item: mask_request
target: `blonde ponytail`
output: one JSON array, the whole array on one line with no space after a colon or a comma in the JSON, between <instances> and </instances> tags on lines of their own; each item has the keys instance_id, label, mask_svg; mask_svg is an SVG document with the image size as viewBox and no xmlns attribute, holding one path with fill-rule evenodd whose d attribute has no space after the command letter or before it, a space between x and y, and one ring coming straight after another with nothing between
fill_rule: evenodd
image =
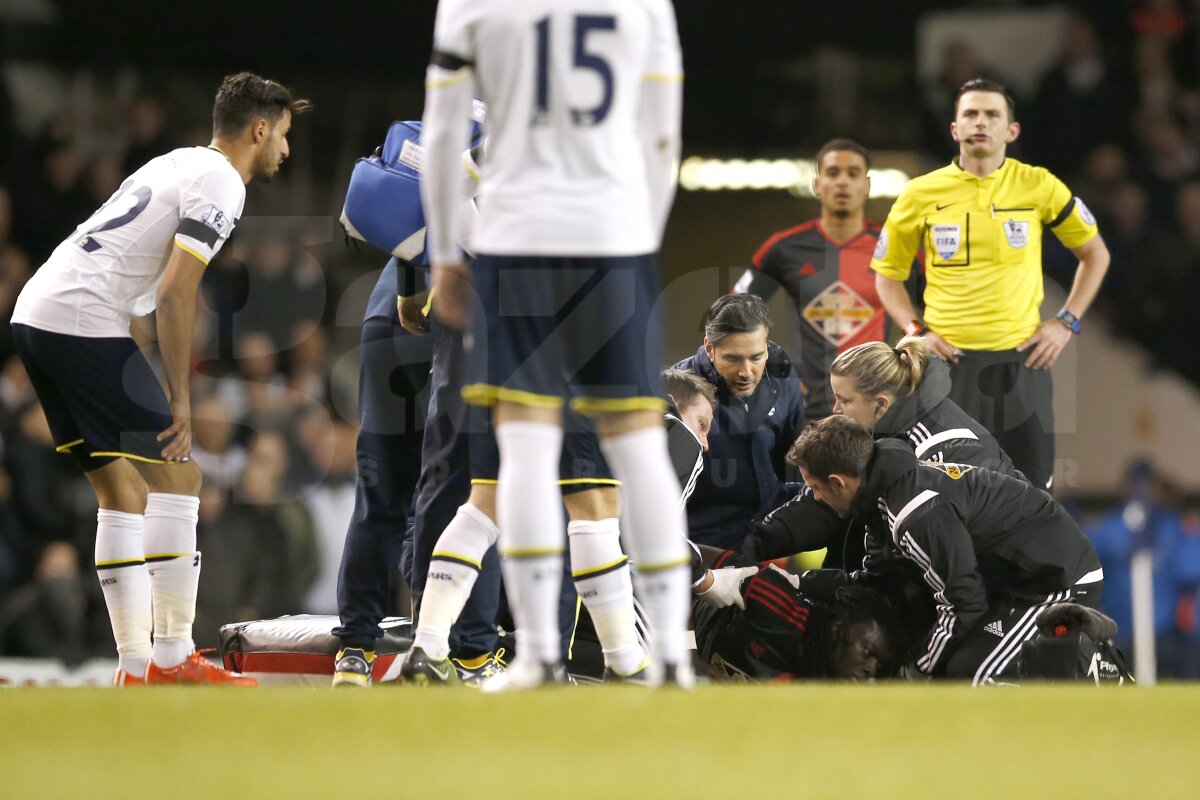
<instances>
[{"instance_id":1,"label":"blonde ponytail","mask_svg":"<svg viewBox=\"0 0 1200 800\"><path fill-rule=\"evenodd\" d=\"M900 340L894 348L883 342L871 342L856 346L840 354L831 365L831 375L853 379L858 391L869 396L887 395L897 399L907 398L913 394L923 379L931 351L925 341L920 336L909 336Z\"/></svg>"}]
</instances>

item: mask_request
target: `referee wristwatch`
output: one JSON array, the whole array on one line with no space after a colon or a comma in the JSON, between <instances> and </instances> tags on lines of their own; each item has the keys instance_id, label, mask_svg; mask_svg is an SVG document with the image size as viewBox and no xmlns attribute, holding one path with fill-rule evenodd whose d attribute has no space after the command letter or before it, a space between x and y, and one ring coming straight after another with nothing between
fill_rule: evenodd
<instances>
[{"instance_id":1,"label":"referee wristwatch","mask_svg":"<svg viewBox=\"0 0 1200 800\"><path fill-rule=\"evenodd\" d=\"M1082 324L1080 319L1065 308L1063 308L1057 314L1055 318L1069 329L1075 335L1080 335L1082 332Z\"/></svg>"}]
</instances>

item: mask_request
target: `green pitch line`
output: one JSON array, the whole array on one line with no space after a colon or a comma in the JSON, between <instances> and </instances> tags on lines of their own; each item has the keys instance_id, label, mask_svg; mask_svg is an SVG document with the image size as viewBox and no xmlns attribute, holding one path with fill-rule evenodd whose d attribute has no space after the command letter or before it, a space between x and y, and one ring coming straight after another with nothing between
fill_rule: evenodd
<instances>
[{"instance_id":1,"label":"green pitch line","mask_svg":"<svg viewBox=\"0 0 1200 800\"><path fill-rule=\"evenodd\" d=\"M514 696L483 696L470 690L421 690L379 686L368 691L309 689L12 689L0 691L0 797L62 798L219 797L288 798L363 796L434 798L754 798L758 797L867 798L1194 798L1200 795L1200 687L1113 690L1073 687L973 690L963 687L855 686L705 687L689 694L622 687L561 688Z\"/></svg>"}]
</instances>

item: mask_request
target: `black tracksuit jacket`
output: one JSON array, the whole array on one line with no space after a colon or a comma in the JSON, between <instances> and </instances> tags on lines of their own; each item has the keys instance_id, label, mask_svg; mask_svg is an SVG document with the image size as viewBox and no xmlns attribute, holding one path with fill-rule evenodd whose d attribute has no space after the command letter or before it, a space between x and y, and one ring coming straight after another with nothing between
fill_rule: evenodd
<instances>
[{"instance_id":1,"label":"black tracksuit jacket","mask_svg":"<svg viewBox=\"0 0 1200 800\"><path fill-rule=\"evenodd\" d=\"M916 566L934 597L937 616L917 659L917 667L924 673L937 673L964 634L971 629L997 597L1035 601L1053 593L1071 589L1077 580L1100 566L1095 550L1065 509L1045 492L1016 477L980 467L917 460L908 445L889 438L876 443L851 513L851 524L867 526L867 573L879 572L896 560Z\"/></svg>"},{"instance_id":2,"label":"black tracksuit jacket","mask_svg":"<svg viewBox=\"0 0 1200 800\"><path fill-rule=\"evenodd\" d=\"M951 462L983 467L1023 478L989 432L948 397L950 388L949 367L940 359L931 356L921 384L913 395L897 403L875 424L874 435L877 440L889 439L902 440L920 460ZM826 505L814 499L810 490L806 488L792 500L768 514L743 542L739 552L758 562L822 548L829 548L825 566L853 571L859 567L863 554L863 529L861 525L848 525Z\"/></svg>"}]
</instances>

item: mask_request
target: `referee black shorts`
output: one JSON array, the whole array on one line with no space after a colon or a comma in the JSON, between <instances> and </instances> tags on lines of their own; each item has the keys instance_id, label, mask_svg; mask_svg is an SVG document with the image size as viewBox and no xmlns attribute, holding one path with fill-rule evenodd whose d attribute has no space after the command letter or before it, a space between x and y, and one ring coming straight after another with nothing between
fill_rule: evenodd
<instances>
[{"instance_id":1,"label":"referee black shorts","mask_svg":"<svg viewBox=\"0 0 1200 800\"><path fill-rule=\"evenodd\" d=\"M1034 486L1050 490L1053 482L1055 453L1052 376L1049 370L1034 369L1024 366L1029 353L1014 351L965 351L957 364L950 364L952 385L950 396L965 412L989 430L1014 464Z\"/></svg>"},{"instance_id":2,"label":"referee black shorts","mask_svg":"<svg viewBox=\"0 0 1200 800\"><path fill-rule=\"evenodd\" d=\"M166 463L160 455L171 439L158 442L155 438L173 423L170 407L159 380L131 337L89 338L50 332L16 323L12 327L16 349L44 411L58 451L70 454L85 473L92 471L122 457L149 463Z\"/></svg>"}]
</instances>

